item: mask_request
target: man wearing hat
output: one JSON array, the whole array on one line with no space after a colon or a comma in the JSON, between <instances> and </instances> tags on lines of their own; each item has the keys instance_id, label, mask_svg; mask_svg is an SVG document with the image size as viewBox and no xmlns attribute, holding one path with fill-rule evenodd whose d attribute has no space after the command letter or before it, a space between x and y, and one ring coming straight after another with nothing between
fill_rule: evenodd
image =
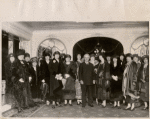
<instances>
[{"instance_id":1,"label":"man wearing hat","mask_svg":"<svg viewBox=\"0 0 150 119\"><path fill-rule=\"evenodd\" d=\"M32 59L31 57L31 61L32 65L30 69L30 73L32 77L32 80L30 84L31 88L32 96L32 98L37 100L38 99L40 98L40 87L41 83L39 79L39 68L37 64L37 57L33 57Z\"/></svg>"},{"instance_id":2,"label":"man wearing hat","mask_svg":"<svg viewBox=\"0 0 150 119\"><path fill-rule=\"evenodd\" d=\"M16 78L16 82L14 87L17 89L15 90L20 89L18 91L19 97L18 95L17 100L19 108L19 113L21 110L21 108L29 108L30 106L34 106L35 104L32 99L30 87L29 80L31 81L30 73L28 72L28 68L26 62L24 60L25 50L21 49L19 49L17 53L17 59L18 57L17 65Z\"/></svg>"},{"instance_id":3,"label":"man wearing hat","mask_svg":"<svg viewBox=\"0 0 150 119\"><path fill-rule=\"evenodd\" d=\"M122 89L124 98L125 96L126 101L128 104L126 108L125 109L125 110L129 110L133 111L135 108L135 100L139 98L139 96L137 96L136 84L137 82L137 65L136 63L132 61L132 57L133 58L131 54L130 53L126 55L127 62L125 70L124 71L123 78Z\"/></svg>"}]
</instances>

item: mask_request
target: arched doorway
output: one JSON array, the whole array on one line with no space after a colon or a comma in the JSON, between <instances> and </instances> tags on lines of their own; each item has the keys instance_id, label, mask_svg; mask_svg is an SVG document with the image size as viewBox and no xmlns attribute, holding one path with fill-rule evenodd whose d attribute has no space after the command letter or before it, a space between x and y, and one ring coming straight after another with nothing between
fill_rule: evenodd
<instances>
[{"instance_id":1,"label":"arched doorway","mask_svg":"<svg viewBox=\"0 0 150 119\"><path fill-rule=\"evenodd\" d=\"M45 53L49 53L51 57L52 55L53 57L53 53L56 51L58 51L62 54L66 54L67 52L67 51L66 47L64 43L58 39L54 38L50 38L46 39L40 43L40 44L37 51L37 57L40 57L44 55Z\"/></svg>"},{"instance_id":2,"label":"arched doorway","mask_svg":"<svg viewBox=\"0 0 150 119\"><path fill-rule=\"evenodd\" d=\"M86 38L79 41L74 45L73 50L73 60L76 60L76 55L79 53L81 53L82 57L85 53L93 54L91 53L94 53L96 46L97 48L98 43L102 49L105 53L107 55L111 55L109 56L115 55L119 55L124 52L124 49L121 43L117 40L112 38L104 37L89 37L91 38Z\"/></svg>"}]
</instances>

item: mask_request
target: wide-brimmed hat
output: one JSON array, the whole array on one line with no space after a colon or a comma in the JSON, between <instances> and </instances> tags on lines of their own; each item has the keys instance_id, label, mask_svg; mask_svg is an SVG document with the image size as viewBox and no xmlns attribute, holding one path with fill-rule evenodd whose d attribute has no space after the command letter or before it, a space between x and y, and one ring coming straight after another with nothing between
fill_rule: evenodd
<instances>
[{"instance_id":1,"label":"wide-brimmed hat","mask_svg":"<svg viewBox=\"0 0 150 119\"><path fill-rule=\"evenodd\" d=\"M17 54L17 56L21 55L25 55L25 50L23 49L19 49L16 54Z\"/></svg>"}]
</instances>

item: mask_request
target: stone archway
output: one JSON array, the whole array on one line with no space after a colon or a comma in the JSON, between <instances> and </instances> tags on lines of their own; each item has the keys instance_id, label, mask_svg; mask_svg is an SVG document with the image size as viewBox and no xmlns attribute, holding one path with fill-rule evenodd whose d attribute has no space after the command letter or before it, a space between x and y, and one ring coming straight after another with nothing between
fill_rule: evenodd
<instances>
[{"instance_id":1,"label":"stone archway","mask_svg":"<svg viewBox=\"0 0 150 119\"><path fill-rule=\"evenodd\" d=\"M90 38L86 38L79 41L73 46L73 60L76 60L76 55L79 53L81 53L82 57L85 53L93 54L91 53L94 53L95 46L96 46L98 42L100 44L102 48L105 52L106 55L110 55L111 56L117 54L115 55L119 55L124 52L124 50L123 46L120 42L120 41L117 40L112 38L106 37L88 37Z\"/></svg>"}]
</instances>

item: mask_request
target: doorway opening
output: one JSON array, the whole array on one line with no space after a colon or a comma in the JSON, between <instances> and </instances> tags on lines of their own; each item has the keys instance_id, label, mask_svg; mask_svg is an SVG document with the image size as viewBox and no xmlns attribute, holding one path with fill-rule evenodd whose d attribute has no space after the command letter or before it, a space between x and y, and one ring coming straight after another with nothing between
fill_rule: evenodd
<instances>
[{"instance_id":1,"label":"doorway opening","mask_svg":"<svg viewBox=\"0 0 150 119\"><path fill-rule=\"evenodd\" d=\"M95 54L97 49L100 49L100 52L104 52L106 56L108 55L112 56L115 55L119 55L123 53L124 51L123 45L117 40L112 38L104 37L89 37L91 38L86 38L79 41L74 45L73 50L73 60L76 61L76 58L77 54L81 53L82 58L85 53L92 54L94 53Z\"/></svg>"}]
</instances>

